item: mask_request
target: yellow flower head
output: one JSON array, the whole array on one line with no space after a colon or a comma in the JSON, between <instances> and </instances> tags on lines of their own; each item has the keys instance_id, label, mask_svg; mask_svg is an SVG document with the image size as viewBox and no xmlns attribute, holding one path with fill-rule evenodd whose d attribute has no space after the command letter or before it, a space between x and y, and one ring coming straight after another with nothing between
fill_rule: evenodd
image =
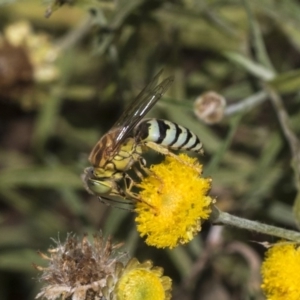
<instances>
[{"instance_id":1,"label":"yellow flower head","mask_svg":"<svg viewBox=\"0 0 300 300\"><path fill-rule=\"evenodd\" d=\"M300 300L300 291L299 287L300 279L300 250L298 246L294 244L288 243L278 243L269 249L266 254L266 258L262 265L261 271L263 278L262 288L264 291L267 299L272 300L280 300L284 299L293 300Z\"/></svg>"},{"instance_id":2,"label":"yellow flower head","mask_svg":"<svg viewBox=\"0 0 300 300\"><path fill-rule=\"evenodd\" d=\"M147 261L141 264L137 261L138 260L134 258L129 261L121 276L116 288L116 294L118 300L151 300L153 299L158 300L166 300L171 299L171 279L168 277L162 275L164 269L157 267L153 267L152 263L151 261Z\"/></svg>"},{"instance_id":3,"label":"yellow flower head","mask_svg":"<svg viewBox=\"0 0 300 300\"><path fill-rule=\"evenodd\" d=\"M207 194L211 186L211 179L199 177L202 171L202 166L198 163L196 158L189 157L185 154L179 154L178 159L169 156L160 164L151 166L149 176L142 180L140 187L142 189L139 195L142 200L136 204L135 210L137 214L136 220L137 224L137 228L141 236L146 236L146 244L162 248L167 247L173 248L179 244L188 243L201 228L201 220L208 219L211 212L211 206L213 199Z\"/></svg>"}]
</instances>

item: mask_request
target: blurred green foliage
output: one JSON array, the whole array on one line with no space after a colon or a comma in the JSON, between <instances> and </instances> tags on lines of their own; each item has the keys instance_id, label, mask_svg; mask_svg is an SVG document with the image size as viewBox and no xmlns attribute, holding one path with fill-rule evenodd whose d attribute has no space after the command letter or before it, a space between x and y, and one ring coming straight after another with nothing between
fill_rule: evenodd
<instances>
[{"instance_id":1,"label":"blurred green foliage","mask_svg":"<svg viewBox=\"0 0 300 300\"><path fill-rule=\"evenodd\" d=\"M300 4L295 0L278 1L274 0L253 1L147 0L91 1L73 1L54 11L48 19L43 16L52 3L43 6L35 1L1 1L0 25L3 35L7 26L21 20L27 20L32 27L33 34L46 34L52 47L59 49L58 57L52 63L58 71L57 77L46 83L36 79L23 83L16 77L21 68L18 62L9 63L9 51L0 53L0 299L33 299L39 290L38 273L30 263L45 265L35 253L37 249L45 251L52 243L51 238L64 240L68 231L80 234L103 230L105 235L112 234L115 241L124 241L126 250L141 260L152 259L156 265L162 266L174 282L174 299L263 299L260 289L259 266L264 250L250 241L273 241L272 238L229 228L204 225L203 233L189 244L170 251L162 251L146 246L136 232L133 214L101 203L85 191L79 176L88 164L88 154L96 142L114 123L127 105L160 68L164 67L164 76L175 75L174 84L149 115L164 118L188 127L202 139L206 155L199 158L204 164L205 175L213 178L212 195L216 197L218 208L240 216L295 229L292 208L296 195L295 176L291 165L292 155L277 118L277 114L267 95L254 107L228 114L221 123L209 126L196 119L193 113L193 101L204 92L213 90L226 97L228 108L262 92L267 85L281 95L295 135L300 133L299 83L300 79ZM17 70L7 86L7 70ZM149 153L148 162L155 161L155 155Z\"/></svg>"}]
</instances>

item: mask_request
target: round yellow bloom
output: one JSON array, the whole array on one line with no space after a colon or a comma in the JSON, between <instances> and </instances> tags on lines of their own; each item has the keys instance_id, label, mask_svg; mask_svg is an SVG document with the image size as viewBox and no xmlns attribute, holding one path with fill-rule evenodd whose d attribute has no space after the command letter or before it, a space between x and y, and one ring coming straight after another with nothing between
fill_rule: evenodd
<instances>
[{"instance_id":1,"label":"round yellow bloom","mask_svg":"<svg viewBox=\"0 0 300 300\"><path fill-rule=\"evenodd\" d=\"M120 300L167 300L171 298L171 278L164 276L162 277L163 270L158 267L153 267L151 261L147 261L141 265L137 259L132 259L128 264L119 279L116 289L117 299Z\"/></svg>"},{"instance_id":2,"label":"round yellow bloom","mask_svg":"<svg viewBox=\"0 0 300 300\"><path fill-rule=\"evenodd\" d=\"M211 206L213 199L207 194L211 186L211 178L201 178L202 167L198 162L196 158L189 157L185 154L179 154L178 159L169 156L160 164L151 166L149 176L142 180L140 187L142 189L139 195L142 200L136 204L135 210L137 214L136 220L137 224L137 228L141 236L146 236L146 244L162 248L167 247L173 248L179 244L188 243L201 228L201 220L208 219L211 212Z\"/></svg>"},{"instance_id":3,"label":"round yellow bloom","mask_svg":"<svg viewBox=\"0 0 300 300\"><path fill-rule=\"evenodd\" d=\"M300 300L300 291L299 287L300 281L300 250L298 246L294 244L288 243L278 243L269 249L266 254L266 258L262 265L261 272L262 272L263 280L262 289L263 289L268 300L280 300L284 299L293 300Z\"/></svg>"}]
</instances>

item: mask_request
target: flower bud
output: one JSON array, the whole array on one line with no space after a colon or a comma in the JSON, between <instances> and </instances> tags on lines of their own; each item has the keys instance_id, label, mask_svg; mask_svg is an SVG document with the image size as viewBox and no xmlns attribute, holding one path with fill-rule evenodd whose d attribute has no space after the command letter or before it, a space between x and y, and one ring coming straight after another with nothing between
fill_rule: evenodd
<instances>
[{"instance_id":1,"label":"flower bud","mask_svg":"<svg viewBox=\"0 0 300 300\"><path fill-rule=\"evenodd\" d=\"M213 91L208 91L197 98L194 103L194 112L198 118L208 124L214 124L219 122L223 119L225 106L226 106L226 102L225 98L221 95Z\"/></svg>"}]
</instances>

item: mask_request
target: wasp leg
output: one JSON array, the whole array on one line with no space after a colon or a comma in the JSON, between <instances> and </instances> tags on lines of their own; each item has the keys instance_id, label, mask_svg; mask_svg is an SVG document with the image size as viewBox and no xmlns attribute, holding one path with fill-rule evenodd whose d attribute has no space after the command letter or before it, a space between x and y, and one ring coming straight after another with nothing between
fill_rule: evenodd
<instances>
[{"instance_id":1,"label":"wasp leg","mask_svg":"<svg viewBox=\"0 0 300 300\"><path fill-rule=\"evenodd\" d=\"M120 209L128 211L134 211L133 206L133 205L132 201L125 199L127 198L119 200L110 197L100 196L98 198L100 202L108 206L112 206L117 208ZM126 200L128 201L123 201ZM118 196L120 196L119 194ZM127 206L129 207L126 207Z\"/></svg>"},{"instance_id":2,"label":"wasp leg","mask_svg":"<svg viewBox=\"0 0 300 300\"><path fill-rule=\"evenodd\" d=\"M180 162L185 165L193 168L199 173L203 172L202 171L198 166L197 168L194 164L190 164L184 161L177 155L172 152L167 148L158 144L157 144L153 142L147 142L149 141L145 142L145 145L150 148L156 151L157 152L167 156L167 155L172 157L179 161Z\"/></svg>"},{"instance_id":3,"label":"wasp leg","mask_svg":"<svg viewBox=\"0 0 300 300\"><path fill-rule=\"evenodd\" d=\"M135 167L133 167L133 170L136 175L137 175L140 180L142 180L146 177L141 173L143 172L139 172L141 171Z\"/></svg>"},{"instance_id":4,"label":"wasp leg","mask_svg":"<svg viewBox=\"0 0 300 300\"><path fill-rule=\"evenodd\" d=\"M140 166L139 166L143 171L146 175L147 176L152 176L156 178L160 183L161 184L159 188L159 192L161 192L162 189L164 184L162 178L159 176L153 171L147 168L140 164ZM145 177L140 170L134 167L133 170L137 176L138 176L141 181L144 180ZM136 187L140 187L140 184L134 182L134 184Z\"/></svg>"},{"instance_id":5,"label":"wasp leg","mask_svg":"<svg viewBox=\"0 0 300 300\"><path fill-rule=\"evenodd\" d=\"M163 189L164 183L163 179L159 176L153 171L146 167L146 162L144 158L140 157L140 159L136 161L140 164L139 165L140 169L148 176L152 176L160 182L160 187L159 185L158 193L161 193L162 189ZM138 169L134 168L134 170L139 178L141 179L139 180L143 180L145 177ZM137 187L140 187L140 184L136 184Z\"/></svg>"},{"instance_id":6,"label":"wasp leg","mask_svg":"<svg viewBox=\"0 0 300 300\"><path fill-rule=\"evenodd\" d=\"M132 192L133 187L135 186L137 187L138 185L128 174L124 173L124 177L125 189L124 194L125 192L126 196L132 198L137 201L141 201L141 199L137 193Z\"/></svg>"},{"instance_id":7,"label":"wasp leg","mask_svg":"<svg viewBox=\"0 0 300 300\"><path fill-rule=\"evenodd\" d=\"M128 186L126 180L125 180L126 188L125 193L126 193L128 197L132 198L138 202L142 202L148 205L150 208L155 209L155 208L144 199L141 198L138 194L131 191L134 186L139 187L141 186L133 180L128 174L124 174L124 179L126 179L129 181L129 185Z\"/></svg>"},{"instance_id":8,"label":"wasp leg","mask_svg":"<svg viewBox=\"0 0 300 300\"><path fill-rule=\"evenodd\" d=\"M115 195L122 196L120 197L126 198L126 193L121 187L119 184L116 184L116 185L115 189L116 187Z\"/></svg>"}]
</instances>

